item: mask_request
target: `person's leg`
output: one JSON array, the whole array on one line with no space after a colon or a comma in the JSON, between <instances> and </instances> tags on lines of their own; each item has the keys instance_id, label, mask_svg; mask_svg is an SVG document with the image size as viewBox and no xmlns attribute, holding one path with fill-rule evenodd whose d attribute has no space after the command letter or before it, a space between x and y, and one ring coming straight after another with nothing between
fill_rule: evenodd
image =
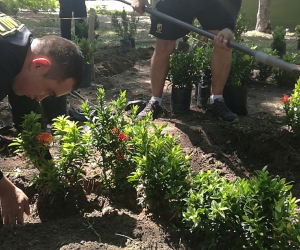
<instances>
[{"instance_id":1,"label":"person's leg","mask_svg":"<svg viewBox=\"0 0 300 250\"><path fill-rule=\"evenodd\" d=\"M158 117L162 110L161 105L161 101L165 82L169 67L169 62L170 56L174 48L176 40L184 36L189 33L189 31L161 18L155 16L151 16L151 24L150 33L157 38L155 51L152 56L150 68L151 85L152 95L151 99L144 110L138 114L138 118L143 119L150 110L154 119ZM158 1L155 7L158 11L188 23L192 23L193 19L193 15L189 11L190 9L185 1L177 0L166 0L162 1Z\"/></svg>"},{"instance_id":2,"label":"person's leg","mask_svg":"<svg viewBox=\"0 0 300 250\"><path fill-rule=\"evenodd\" d=\"M165 80L168 72L170 56L174 48L175 44L176 41L171 40L167 40L157 39L156 42L156 46L153 55L151 59L150 70L152 96L162 98L162 96Z\"/></svg>"},{"instance_id":3,"label":"person's leg","mask_svg":"<svg viewBox=\"0 0 300 250\"><path fill-rule=\"evenodd\" d=\"M235 123L239 121L237 115L231 112L227 107L224 101L223 96L223 91L230 72L232 60L232 50L223 49L218 46L214 46L214 49L212 54L211 63L211 71L212 75L211 88L211 94L208 100L208 104L207 106L210 111L222 121L226 121L231 123ZM215 30L210 32L217 34L219 32Z\"/></svg>"},{"instance_id":4,"label":"person's leg","mask_svg":"<svg viewBox=\"0 0 300 250\"><path fill-rule=\"evenodd\" d=\"M233 123L238 122L238 118L236 114L232 113L227 107L224 101L223 96L223 91L229 75L231 67L232 59L232 49L222 47L214 41L214 49L212 54L211 63L212 82L211 83L211 94L208 100L208 109L212 111L219 119ZM201 24L204 29L216 34L218 34L220 28L226 28L233 30L235 21L237 17L240 6L240 0L226 0L222 1L210 1L210 5L207 5L202 12L197 13L197 18ZM227 19L225 24L222 16L226 14ZM226 4L220 5L221 2ZM195 4L199 3L195 0Z\"/></svg>"},{"instance_id":5,"label":"person's leg","mask_svg":"<svg viewBox=\"0 0 300 250\"><path fill-rule=\"evenodd\" d=\"M85 0L73 0L74 2L74 6L73 10L74 14L74 18L83 18L81 19L75 19L75 35L80 38L88 38L88 27L85 27L87 28L83 30L79 28L78 29L78 25L82 24L87 16L87 12L85 2Z\"/></svg>"},{"instance_id":6,"label":"person's leg","mask_svg":"<svg viewBox=\"0 0 300 250\"><path fill-rule=\"evenodd\" d=\"M223 90L230 72L232 60L232 50L226 50L221 48L217 46L215 46L212 54L211 63L212 80L211 83L211 94L214 95L221 95L223 94ZM217 31L209 31L216 34L219 32Z\"/></svg>"},{"instance_id":7,"label":"person's leg","mask_svg":"<svg viewBox=\"0 0 300 250\"><path fill-rule=\"evenodd\" d=\"M73 7L72 0L59 0L60 6L60 10L59 15L60 19L61 17L60 22L61 36L66 39L71 40L71 27L72 15L72 11Z\"/></svg>"},{"instance_id":8,"label":"person's leg","mask_svg":"<svg viewBox=\"0 0 300 250\"><path fill-rule=\"evenodd\" d=\"M141 119L145 118L148 112L151 112L154 119L158 117L162 111L161 104L162 95L166 77L168 72L170 55L174 48L176 41L172 40L168 40L156 39L156 46L153 54L151 59L150 70L151 87L152 95L151 99L148 103L144 110L138 114L138 118Z\"/></svg>"}]
</instances>

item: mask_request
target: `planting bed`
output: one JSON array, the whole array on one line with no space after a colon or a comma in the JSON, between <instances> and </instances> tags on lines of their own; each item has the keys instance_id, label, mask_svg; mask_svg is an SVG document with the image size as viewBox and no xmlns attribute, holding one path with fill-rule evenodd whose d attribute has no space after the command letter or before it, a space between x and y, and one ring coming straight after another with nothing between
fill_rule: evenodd
<instances>
[{"instance_id":1,"label":"planting bed","mask_svg":"<svg viewBox=\"0 0 300 250\"><path fill-rule=\"evenodd\" d=\"M84 214L50 220L41 221L37 209L37 202L38 198L34 189L27 187L35 170L25 168L27 161L22 155L16 155L7 152L0 155L0 165L3 170L10 173L10 178L27 193L31 200L31 215L25 218L26 223L24 227L12 227L4 228L0 226L0 249L24 249L37 250L62 249L66 250L79 249L200 249L201 239L194 238L186 232L178 232L171 226L170 222L139 208L134 199L124 195L100 192L97 183L86 183L86 198L80 206ZM221 122L207 112L198 108L193 100L190 113L186 115L173 115L169 113L154 122L160 124L169 123L165 131L179 137L178 141L186 153L192 153L190 164L193 171L214 169L230 180L234 180L237 176L246 178L251 177L255 170L260 170L267 165L270 174L286 178L295 183L292 191L294 196L300 198L300 141L280 122L283 114L280 98L286 93L291 93L293 87L280 88L270 83L261 83L253 81L249 84L248 93L248 115L240 118L240 122L234 125ZM95 59L96 69L96 78L91 87L79 90L80 94L92 103L96 103L96 89L102 86L105 90L105 97L107 101L117 98L121 90L127 90L127 100L148 100L151 95L149 79L149 66L153 48L141 48L125 54L121 52L119 47L107 47L101 51ZM10 117L6 98L0 105L1 115L0 126L10 125ZM170 111L170 89L166 83L164 95L164 107ZM82 101L69 97L71 107L79 107ZM96 167L88 169L91 173L96 171Z\"/></svg>"}]
</instances>

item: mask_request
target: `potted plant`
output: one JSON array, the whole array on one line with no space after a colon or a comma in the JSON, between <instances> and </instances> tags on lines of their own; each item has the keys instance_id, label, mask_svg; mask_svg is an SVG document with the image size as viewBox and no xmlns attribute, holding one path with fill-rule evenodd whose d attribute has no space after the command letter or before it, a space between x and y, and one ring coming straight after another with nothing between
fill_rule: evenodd
<instances>
[{"instance_id":1,"label":"potted plant","mask_svg":"<svg viewBox=\"0 0 300 250\"><path fill-rule=\"evenodd\" d=\"M131 48L135 48L135 40L134 36L135 36L137 29L137 25L139 20L140 19L133 14L132 12L129 19L128 14L123 8L123 11L117 11L113 14L111 19L111 23L114 28L117 35L117 36L121 37L121 48L123 52L129 51Z\"/></svg>"},{"instance_id":2,"label":"potted plant","mask_svg":"<svg viewBox=\"0 0 300 250\"><path fill-rule=\"evenodd\" d=\"M226 104L230 110L238 115L243 116L248 114L247 105L248 84L251 78L254 64L254 59L250 56L234 49L232 52L232 63L231 68L226 84L224 88L223 95Z\"/></svg>"},{"instance_id":3,"label":"potted plant","mask_svg":"<svg viewBox=\"0 0 300 250\"><path fill-rule=\"evenodd\" d=\"M298 24L297 26L296 24L295 30L295 34L297 42L297 50L300 50L300 24Z\"/></svg>"},{"instance_id":4,"label":"potted plant","mask_svg":"<svg viewBox=\"0 0 300 250\"><path fill-rule=\"evenodd\" d=\"M171 109L173 113L181 114L188 113L190 108L191 96L192 89L194 84L198 83L201 76L200 68L201 66L201 61L197 57L194 51L185 52L181 51L177 51L171 55L170 60L169 71L167 76L167 80L170 81L172 87L171 94Z\"/></svg>"},{"instance_id":5,"label":"potted plant","mask_svg":"<svg viewBox=\"0 0 300 250\"><path fill-rule=\"evenodd\" d=\"M89 87L91 83L91 75L92 69L91 60L96 53L96 46L89 41L89 39L83 37L81 38L75 36L74 39L74 41L81 51L84 58L84 72L83 81L81 85L82 88Z\"/></svg>"},{"instance_id":6,"label":"potted plant","mask_svg":"<svg viewBox=\"0 0 300 250\"><path fill-rule=\"evenodd\" d=\"M272 33L273 37L273 41L271 44L271 46L272 50L276 50L279 57L282 58L283 56L286 52L286 43L285 38L286 30L281 26L276 26L274 31Z\"/></svg>"}]
</instances>

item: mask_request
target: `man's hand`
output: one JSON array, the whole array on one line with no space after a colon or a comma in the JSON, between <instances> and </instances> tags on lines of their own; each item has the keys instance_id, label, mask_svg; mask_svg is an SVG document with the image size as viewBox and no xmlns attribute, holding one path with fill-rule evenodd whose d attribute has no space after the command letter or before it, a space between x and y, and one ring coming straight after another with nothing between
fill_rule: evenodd
<instances>
[{"instance_id":1,"label":"man's hand","mask_svg":"<svg viewBox=\"0 0 300 250\"><path fill-rule=\"evenodd\" d=\"M234 39L233 34L231 30L227 28L224 29L218 32L216 36L213 41L214 45L226 50L230 50L230 49L227 45L228 41Z\"/></svg>"},{"instance_id":2,"label":"man's hand","mask_svg":"<svg viewBox=\"0 0 300 250\"><path fill-rule=\"evenodd\" d=\"M143 7L149 7L151 6L147 0L133 0L131 6L131 7L141 15L143 15L144 14Z\"/></svg>"},{"instance_id":3,"label":"man's hand","mask_svg":"<svg viewBox=\"0 0 300 250\"><path fill-rule=\"evenodd\" d=\"M28 216L30 214L29 201L28 197L24 194L22 190L13 185L4 175L3 177L0 181L0 193L1 193L0 197L1 217L4 225L6 226L12 224L16 224L24 225L24 219L23 215L24 211Z\"/></svg>"}]
</instances>

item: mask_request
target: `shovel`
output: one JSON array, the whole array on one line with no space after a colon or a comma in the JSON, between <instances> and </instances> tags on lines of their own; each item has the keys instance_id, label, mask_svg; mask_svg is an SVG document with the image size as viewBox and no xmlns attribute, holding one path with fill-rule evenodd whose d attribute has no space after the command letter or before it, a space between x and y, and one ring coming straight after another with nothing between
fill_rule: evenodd
<instances>
[{"instance_id":1,"label":"shovel","mask_svg":"<svg viewBox=\"0 0 300 250\"><path fill-rule=\"evenodd\" d=\"M255 60L263 63L270 66L284 70L291 73L291 74L296 76L300 76L300 67L294 64L289 63L271 56L261 51L251 49L233 41L228 41L227 46L237 50L248 55L252 56ZM217 36L210 32L203 30L192 25L162 13L156 10L144 6L143 11L171 22L184 28L191 31L195 32L208 38L213 40ZM124 0L116 0L128 5L132 4Z\"/></svg>"}]
</instances>

